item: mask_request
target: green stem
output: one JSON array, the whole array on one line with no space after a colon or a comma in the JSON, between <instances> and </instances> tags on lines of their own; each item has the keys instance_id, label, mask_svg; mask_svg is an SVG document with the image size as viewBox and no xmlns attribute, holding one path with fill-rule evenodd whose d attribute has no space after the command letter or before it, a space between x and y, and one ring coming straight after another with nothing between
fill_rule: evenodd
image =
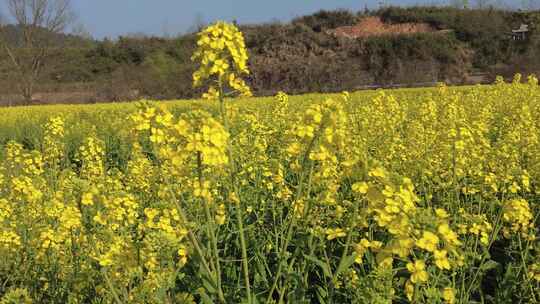
<instances>
[{"instance_id":1,"label":"green stem","mask_svg":"<svg viewBox=\"0 0 540 304\"><path fill-rule=\"evenodd\" d=\"M524 273L524 276L527 282L527 284L530 289L533 302L533 303L537 303L537 302L534 289L531 285L530 280L527 275L527 266L525 262L525 255L524 257L525 252L529 252L529 246L527 246L527 250L524 251L523 248L522 244L521 235L518 235L518 241L520 251L521 261Z\"/></svg>"},{"instance_id":2,"label":"green stem","mask_svg":"<svg viewBox=\"0 0 540 304\"><path fill-rule=\"evenodd\" d=\"M503 212L502 209L501 209L494 225L493 226L493 231L488 244L486 250L488 253L495 240L501 228L500 223L502 216ZM480 265L477 269L473 277L472 283L471 281L465 295L470 295L473 288L475 284L477 278L480 274L482 267L481 267L487 258L487 254L483 254L481 260Z\"/></svg>"},{"instance_id":3,"label":"green stem","mask_svg":"<svg viewBox=\"0 0 540 304\"><path fill-rule=\"evenodd\" d=\"M238 186L236 182L236 164L233 155L230 140L227 142L227 146L230 168L230 174L232 186L239 201L235 209L236 217L239 233L242 257L243 272L247 297L247 304L252 304L250 280L249 275L249 269L246 243L243 222L243 216L241 200ZM224 101L223 81L220 76L219 83L219 95L220 109L224 126L227 132L231 133L229 127Z\"/></svg>"},{"instance_id":4,"label":"green stem","mask_svg":"<svg viewBox=\"0 0 540 304\"><path fill-rule=\"evenodd\" d=\"M338 269L342 267L341 266L344 262L348 254L348 251L352 241L353 233L355 226L356 226L357 208L355 208L355 212L353 213L353 217L351 220L351 224L349 225L349 229L348 233L344 250L343 249L342 255L338 264ZM337 272L333 274L333 280L331 281L335 282L337 279L337 275L340 275Z\"/></svg>"},{"instance_id":5,"label":"green stem","mask_svg":"<svg viewBox=\"0 0 540 304\"><path fill-rule=\"evenodd\" d=\"M182 223L184 223L186 227L185 227L188 232L188 237L195 250L201 261L203 267L209 278L213 280L218 289L218 298L221 303L226 303L225 297L220 284L218 284L218 280L210 268L206 260L202 249L195 235L192 230L188 227L187 223L187 217L183 209L176 198L176 194L170 189L170 193L176 205L177 210L181 219Z\"/></svg>"},{"instance_id":6,"label":"green stem","mask_svg":"<svg viewBox=\"0 0 540 304\"><path fill-rule=\"evenodd\" d=\"M120 299L115 289L106 272L106 270L103 270L102 273L105 280L112 294L114 299L117 304L121 304L123 303Z\"/></svg>"},{"instance_id":7,"label":"green stem","mask_svg":"<svg viewBox=\"0 0 540 304\"><path fill-rule=\"evenodd\" d=\"M213 217L212 217L208 200L203 199L203 203L205 211L206 218L208 222L209 226L207 230L208 235L210 239L210 245L212 249L214 258L216 277L216 282L218 290L222 290L221 281L220 259L219 254L217 238L215 234L216 225ZM200 152L197 152L197 162L198 178L199 186L202 190L203 185L202 176L202 157Z\"/></svg>"},{"instance_id":8,"label":"green stem","mask_svg":"<svg viewBox=\"0 0 540 304\"><path fill-rule=\"evenodd\" d=\"M286 237L283 245L281 249L281 255L279 258L278 269L273 283L269 293L267 299L266 303L271 303L272 297L283 270L283 259L287 257L285 254L288 246L292 237L293 232L297 222L297 218L293 212L291 222L288 227ZM316 141L322 132L324 128L324 124L321 124L321 126L309 144L303 156L302 163L302 171L300 175L298 187L295 197L296 202L301 196L303 192L303 185L305 177L305 168L307 164L309 159L309 155L314 146ZM309 172L310 177L314 166L311 166Z\"/></svg>"}]
</instances>

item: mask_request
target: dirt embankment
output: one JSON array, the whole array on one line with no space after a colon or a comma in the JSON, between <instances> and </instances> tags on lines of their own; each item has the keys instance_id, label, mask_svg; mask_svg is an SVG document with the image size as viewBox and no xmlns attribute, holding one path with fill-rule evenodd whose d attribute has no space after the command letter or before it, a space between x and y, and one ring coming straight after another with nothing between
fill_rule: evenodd
<instances>
[{"instance_id":1,"label":"dirt embankment","mask_svg":"<svg viewBox=\"0 0 540 304\"><path fill-rule=\"evenodd\" d=\"M363 38L373 36L392 35L439 32L437 29L426 23L409 23L391 24L385 23L378 17L368 17L361 20L358 24L351 26L345 26L337 28L333 30L329 30L328 33L339 37L356 38Z\"/></svg>"}]
</instances>

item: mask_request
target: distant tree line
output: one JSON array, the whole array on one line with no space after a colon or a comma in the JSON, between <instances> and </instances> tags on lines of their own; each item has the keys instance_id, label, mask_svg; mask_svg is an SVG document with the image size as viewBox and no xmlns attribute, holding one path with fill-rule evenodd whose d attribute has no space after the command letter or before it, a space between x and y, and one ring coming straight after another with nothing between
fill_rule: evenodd
<instances>
[{"instance_id":1,"label":"distant tree line","mask_svg":"<svg viewBox=\"0 0 540 304\"><path fill-rule=\"evenodd\" d=\"M344 10L324 11L297 18L288 23L273 23L241 26L250 55L250 85L256 95L270 95L280 90L292 93L351 90L367 85L380 85L443 81L451 83L466 83L472 72L509 75L516 71L533 72L540 68L538 60L539 41L537 31L540 20L540 13L533 11L510 11L488 7L480 9L462 9L451 7L386 7L373 11L366 10L356 13ZM34 92L48 91L94 90L90 101L104 101L125 100L144 97L159 99L188 98L199 96L201 92L192 88L191 75L195 68L190 58L195 48L196 34L187 34L172 38L127 36L112 40L95 40L79 36L51 33L61 47L52 48L44 66ZM366 16L379 16L386 23L420 22L428 23L443 32L371 37L360 39L330 36L326 30L355 24ZM11 62L2 48L0 55L0 95L16 94L14 83L17 79ZM528 24L531 32L525 41L513 41L508 34L522 23ZM13 25L3 26L4 40L13 43L20 34L21 27Z\"/></svg>"}]
</instances>

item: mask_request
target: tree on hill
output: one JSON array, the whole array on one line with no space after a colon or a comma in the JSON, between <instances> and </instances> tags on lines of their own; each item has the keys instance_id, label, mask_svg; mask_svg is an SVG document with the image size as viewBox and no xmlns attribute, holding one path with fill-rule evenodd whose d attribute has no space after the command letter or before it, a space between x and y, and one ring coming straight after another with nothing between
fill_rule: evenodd
<instances>
[{"instance_id":1,"label":"tree on hill","mask_svg":"<svg viewBox=\"0 0 540 304\"><path fill-rule=\"evenodd\" d=\"M31 103L35 86L41 74L46 60L53 50L59 46L59 36L74 19L70 0L5 0L13 25L0 26L0 46L7 55L12 66L19 91L26 103Z\"/></svg>"}]
</instances>

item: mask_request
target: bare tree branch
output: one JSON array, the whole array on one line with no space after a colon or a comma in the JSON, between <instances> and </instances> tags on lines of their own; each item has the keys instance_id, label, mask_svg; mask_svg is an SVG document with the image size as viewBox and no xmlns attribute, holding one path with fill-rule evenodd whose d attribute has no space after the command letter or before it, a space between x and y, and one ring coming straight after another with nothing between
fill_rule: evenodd
<instances>
[{"instance_id":1,"label":"bare tree branch","mask_svg":"<svg viewBox=\"0 0 540 304\"><path fill-rule=\"evenodd\" d=\"M74 21L75 16L71 8L71 0L5 0L11 17L14 21L17 30L21 32L15 41L7 41L15 38L6 36L5 27L0 25L0 45L5 50L20 78L20 90L26 102L30 102L32 98L34 86L40 75L44 62L50 51L56 44L55 34L63 32Z\"/></svg>"}]
</instances>

